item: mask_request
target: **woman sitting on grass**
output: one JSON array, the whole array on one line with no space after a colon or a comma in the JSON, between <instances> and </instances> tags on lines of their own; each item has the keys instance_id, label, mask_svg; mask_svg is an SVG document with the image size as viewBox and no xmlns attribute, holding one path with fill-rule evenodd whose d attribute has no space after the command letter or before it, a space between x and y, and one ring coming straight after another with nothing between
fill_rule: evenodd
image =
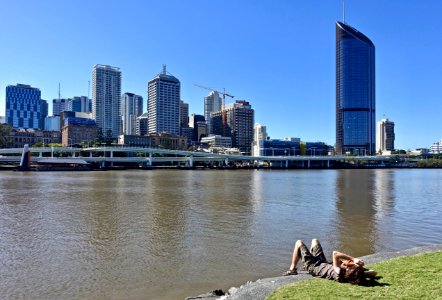
<instances>
[{"instance_id":1,"label":"woman sitting on grass","mask_svg":"<svg viewBox=\"0 0 442 300\"><path fill-rule=\"evenodd\" d=\"M302 260L304 269L314 276L357 285L363 283L365 278L374 278L377 273L372 270L364 270L364 264L363 260L359 259L337 251L333 251L333 264L327 263L326 259L321 246L319 240L313 238L312 242L310 252L304 243L300 240L297 241L294 248L291 265L288 271L283 274L285 276L297 274L297 265L300 259Z\"/></svg>"}]
</instances>

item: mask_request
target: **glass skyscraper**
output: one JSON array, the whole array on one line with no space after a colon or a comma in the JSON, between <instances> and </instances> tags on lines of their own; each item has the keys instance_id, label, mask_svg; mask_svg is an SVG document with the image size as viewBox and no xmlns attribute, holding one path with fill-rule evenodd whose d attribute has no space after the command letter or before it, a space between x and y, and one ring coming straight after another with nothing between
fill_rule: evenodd
<instances>
[{"instance_id":1,"label":"glass skyscraper","mask_svg":"<svg viewBox=\"0 0 442 300\"><path fill-rule=\"evenodd\" d=\"M29 85L19 84L15 85L8 85L6 88L6 122L15 128L30 129L40 129L41 123L41 93L38 88L34 88Z\"/></svg>"},{"instance_id":2,"label":"glass skyscraper","mask_svg":"<svg viewBox=\"0 0 442 300\"><path fill-rule=\"evenodd\" d=\"M342 22L336 22L336 151L338 155L348 154L359 155L374 155L376 144L375 103L375 47L371 40L356 29Z\"/></svg>"}]
</instances>

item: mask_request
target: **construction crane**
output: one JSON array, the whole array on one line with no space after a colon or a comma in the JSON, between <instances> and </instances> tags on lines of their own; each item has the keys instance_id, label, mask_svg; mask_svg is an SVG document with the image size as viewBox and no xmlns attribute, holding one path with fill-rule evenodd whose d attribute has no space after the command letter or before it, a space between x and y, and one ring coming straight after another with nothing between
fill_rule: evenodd
<instances>
[{"instance_id":1,"label":"construction crane","mask_svg":"<svg viewBox=\"0 0 442 300\"><path fill-rule=\"evenodd\" d=\"M195 86L208 90L215 92L216 92L221 95L222 95L222 110L224 110L225 104L225 97L227 96L233 98L234 98L234 96L230 94L225 91L225 88L223 88L223 91L219 91L215 89L205 86L198 84L194 84Z\"/></svg>"}]
</instances>

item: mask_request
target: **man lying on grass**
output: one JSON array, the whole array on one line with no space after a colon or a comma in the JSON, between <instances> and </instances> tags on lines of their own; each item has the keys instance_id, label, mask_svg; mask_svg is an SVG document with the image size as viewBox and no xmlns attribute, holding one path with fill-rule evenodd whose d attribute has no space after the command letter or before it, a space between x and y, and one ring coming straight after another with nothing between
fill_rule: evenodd
<instances>
[{"instance_id":1,"label":"man lying on grass","mask_svg":"<svg viewBox=\"0 0 442 300\"><path fill-rule=\"evenodd\" d=\"M374 278L377 273L372 270L363 270L364 263L361 259L355 258L351 256L337 251L333 251L333 264L327 263L326 259L321 246L319 240L313 238L311 245L310 252L304 243L300 240L297 241L294 248L291 265L288 271L283 274L285 276L297 274L297 265L300 259L302 260L304 269L314 276L357 285L363 283L365 278Z\"/></svg>"}]
</instances>

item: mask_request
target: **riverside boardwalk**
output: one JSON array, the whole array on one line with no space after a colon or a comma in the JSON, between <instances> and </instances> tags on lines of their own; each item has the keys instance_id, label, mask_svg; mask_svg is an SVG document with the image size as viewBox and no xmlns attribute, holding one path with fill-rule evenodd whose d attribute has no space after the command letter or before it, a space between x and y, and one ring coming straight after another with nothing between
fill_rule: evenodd
<instances>
[{"instance_id":1,"label":"riverside boardwalk","mask_svg":"<svg viewBox=\"0 0 442 300\"><path fill-rule=\"evenodd\" d=\"M279 287L296 282L311 278L313 277L305 272L301 272L297 275L293 276L280 276L278 277L261 279L254 282L249 282L237 288L233 287L224 295L216 295L216 293L212 292L199 296L186 298L186 300L200 299L205 300L224 299L229 300L263 300ZM429 253L438 251L442 251L442 244L436 244L438 245L423 246L395 252L378 253L361 257L367 265L377 263L391 259L404 256L411 256L424 253ZM281 270L282 273L285 270Z\"/></svg>"}]
</instances>

